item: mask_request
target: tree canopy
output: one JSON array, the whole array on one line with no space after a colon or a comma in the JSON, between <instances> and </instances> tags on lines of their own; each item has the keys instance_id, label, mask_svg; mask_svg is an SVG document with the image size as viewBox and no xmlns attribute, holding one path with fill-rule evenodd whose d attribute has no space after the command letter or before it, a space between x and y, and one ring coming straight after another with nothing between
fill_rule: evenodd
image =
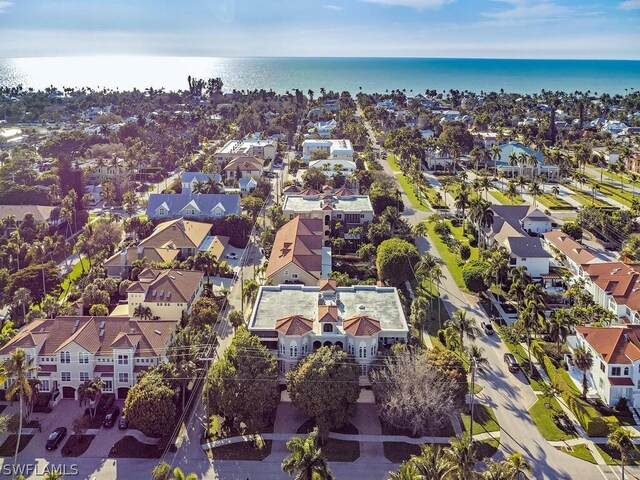
<instances>
[{"instance_id":1,"label":"tree canopy","mask_svg":"<svg viewBox=\"0 0 640 480\"><path fill-rule=\"evenodd\" d=\"M378 247L377 252L376 264L378 273L378 277L382 280L387 281L394 286L398 286L402 284L407 280L411 279L413 275L413 269L420 259L420 255L416 247L407 241L397 238L392 238L382 242Z\"/></svg>"}]
</instances>

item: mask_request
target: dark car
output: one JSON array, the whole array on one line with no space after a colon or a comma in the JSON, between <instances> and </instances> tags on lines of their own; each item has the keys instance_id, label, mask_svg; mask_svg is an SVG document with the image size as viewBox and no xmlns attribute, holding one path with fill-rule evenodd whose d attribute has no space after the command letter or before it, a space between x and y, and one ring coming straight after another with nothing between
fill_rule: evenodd
<instances>
[{"instance_id":1,"label":"dark car","mask_svg":"<svg viewBox=\"0 0 640 480\"><path fill-rule=\"evenodd\" d=\"M520 368L518 363L516 359L513 354L509 353L505 353L504 356L504 360L508 367L510 372L517 372Z\"/></svg>"},{"instance_id":2,"label":"dark car","mask_svg":"<svg viewBox=\"0 0 640 480\"><path fill-rule=\"evenodd\" d=\"M50 434L46 442L46 450L52 450L56 449L67 433L67 429L64 427L58 427Z\"/></svg>"},{"instance_id":3,"label":"dark car","mask_svg":"<svg viewBox=\"0 0 640 480\"><path fill-rule=\"evenodd\" d=\"M495 332L495 331L491 322L482 322L481 324L485 334L489 335L493 335Z\"/></svg>"},{"instance_id":4,"label":"dark car","mask_svg":"<svg viewBox=\"0 0 640 480\"><path fill-rule=\"evenodd\" d=\"M119 407L115 406L107 413L103 422L103 426L107 428L109 428L113 427L120 413L120 411Z\"/></svg>"},{"instance_id":5,"label":"dark car","mask_svg":"<svg viewBox=\"0 0 640 480\"><path fill-rule=\"evenodd\" d=\"M118 422L118 429L123 430L124 430L128 428L129 424L128 420L123 416L122 418L121 416Z\"/></svg>"}]
</instances>

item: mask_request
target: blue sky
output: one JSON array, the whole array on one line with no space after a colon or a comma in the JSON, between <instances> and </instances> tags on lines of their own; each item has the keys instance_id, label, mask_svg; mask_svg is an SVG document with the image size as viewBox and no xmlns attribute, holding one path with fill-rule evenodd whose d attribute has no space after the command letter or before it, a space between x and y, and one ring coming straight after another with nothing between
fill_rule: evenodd
<instances>
[{"instance_id":1,"label":"blue sky","mask_svg":"<svg viewBox=\"0 0 640 480\"><path fill-rule=\"evenodd\" d=\"M545 58L585 58L640 59L640 0L108 0L0 0L0 57L110 54L115 55L253 56L359 56Z\"/></svg>"}]
</instances>

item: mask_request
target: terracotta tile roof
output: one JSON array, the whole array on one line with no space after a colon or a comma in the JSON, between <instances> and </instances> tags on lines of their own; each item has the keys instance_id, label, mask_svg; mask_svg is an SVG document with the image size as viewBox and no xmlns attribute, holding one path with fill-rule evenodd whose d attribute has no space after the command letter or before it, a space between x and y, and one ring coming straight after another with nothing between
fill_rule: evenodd
<instances>
[{"instance_id":1,"label":"terracotta tile roof","mask_svg":"<svg viewBox=\"0 0 640 480\"><path fill-rule=\"evenodd\" d=\"M343 325L344 331L354 336L371 336L381 331L380 325L380 321L367 316L354 316L343 321Z\"/></svg>"},{"instance_id":2,"label":"terracotta tile roof","mask_svg":"<svg viewBox=\"0 0 640 480\"><path fill-rule=\"evenodd\" d=\"M145 321L120 317L74 317L59 317L55 319L42 319L33 321L18 332L16 336L0 349L0 355L7 355L19 345L25 336L34 335L40 335L44 339L37 355L46 356L53 356L69 344L73 343L90 353L98 355L111 355L113 351L113 345L123 334L131 339L138 338L134 356L139 357L155 357L161 355L164 351L179 321L166 320L158 321ZM103 335L99 334L103 326Z\"/></svg>"},{"instance_id":3,"label":"terracotta tile roof","mask_svg":"<svg viewBox=\"0 0 640 480\"><path fill-rule=\"evenodd\" d=\"M275 329L283 335L288 335L301 336L313 330L313 320L297 315L291 315L293 316L286 317L276 320Z\"/></svg>"},{"instance_id":4,"label":"terracotta tile roof","mask_svg":"<svg viewBox=\"0 0 640 480\"><path fill-rule=\"evenodd\" d=\"M283 193L298 193L302 191L302 189L300 186L294 185L289 185L283 189Z\"/></svg>"},{"instance_id":5,"label":"terracotta tile roof","mask_svg":"<svg viewBox=\"0 0 640 480\"><path fill-rule=\"evenodd\" d=\"M306 196L312 196L319 195L320 192L312 188L308 188L301 191L300 194Z\"/></svg>"},{"instance_id":6,"label":"terracotta tile roof","mask_svg":"<svg viewBox=\"0 0 640 480\"><path fill-rule=\"evenodd\" d=\"M338 309L336 305L318 305L318 321L322 323L323 322L337 322L338 318Z\"/></svg>"},{"instance_id":7,"label":"terracotta tile roof","mask_svg":"<svg viewBox=\"0 0 640 480\"><path fill-rule=\"evenodd\" d=\"M579 265L590 263L598 259L583 246L566 234L559 230L552 230L554 231L544 233L543 235L546 241L552 245L558 250Z\"/></svg>"},{"instance_id":8,"label":"terracotta tile roof","mask_svg":"<svg viewBox=\"0 0 640 480\"><path fill-rule=\"evenodd\" d=\"M593 327L576 327L576 331L581 334L593 349L602 356L605 361L610 364L630 364L640 358L640 325L627 325L629 326Z\"/></svg>"},{"instance_id":9,"label":"terracotta tile roof","mask_svg":"<svg viewBox=\"0 0 640 480\"><path fill-rule=\"evenodd\" d=\"M166 270L147 268L140 273L138 281L130 285L126 292L146 292L145 299L146 302L153 302L184 303L190 301L193 295L197 290L204 277L204 273L200 271L184 270Z\"/></svg>"},{"instance_id":10,"label":"terracotta tile roof","mask_svg":"<svg viewBox=\"0 0 640 480\"><path fill-rule=\"evenodd\" d=\"M337 288L337 284L336 280L332 279L321 279L318 283L321 292L329 291L333 291L335 292Z\"/></svg>"},{"instance_id":11,"label":"terracotta tile roof","mask_svg":"<svg viewBox=\"0 0 640 480\"><path fill-rule=\"evenodd\" d=\"M133 246L127 248L124 256L125 260L124 266L130 266L134 262L143 258L145 258L150 262L156 262L160 263L169 262L177 258L181 250L173 248L151 247L137 247ZM122 266L123 254L122 252L117 252L104 262L104 266L117 267Z\"/></svg>"},{"instance_id":12,"label":"terracotta tile roof","mask_svg":"<svg viewBox=\"0 0 640 480\"><path fill-rule=\"evenodd\" d=\"M266 272L266 277L271 277L292 262L314 277L319 278L322 271L322 219L301 219L299 215L295 217L277 231Z\"/></svg>"},{"instance_id":13,"label":"terracotta tile roof","mask_svg":"<svg viewBox=\"0 0 640 480\"><path fill-rule=\"evenodd\" d=\"M609 262L605 263L594 263L582 265L582 269L589 276L591 281L614 298L618 304L623 304L636 311L640 311L640 264L633 265L620 262Z\"/></svg>"},{"instance_id":14,"label":"terracotta tile roof","mask_svg":"<svg viewBox=\"0 0 640 480\"><path fill-rule=\"evenodd\" d=\"M140 242L140 246L145 247L168 248L196 248L200 246L204 240L209 234L212 224L187 220L181 218L158 224L150 236Z\"/></svg>"},{"instance_id":15,"label":"terracotta tile roof","mask_svg":"<svg viewBox=\"0 0 640 480\"><path fill-rule=\"evenodd\" d=\"M354 192L346 188L342 188L337 190L333 193L337 196L351 196L355 194Z\"/></svg>"},{"instance_id":16,"label":"terracotta tile roof","mask_svg":"<svg viewBox=\"0 0 640 480\"><path fill-rule=\"evenodd\" d=\"M636 384L634 384L632 379L628 377L608 377L608 380L611 385L618 386L633 386Z\"/></svg>"},{"instance_id":17,"label":"terracotta tile roof","mask_svg":"<svg viewBox=\"0 0 640 480\"><path fill-rule=\"evenodd\" d=\"M115 349L124 348L132 348L138 344L141 336L139 333L131 335L127 333L122 332L119 333L111 344L111 347Z\"/></svg>"}]
</instances>

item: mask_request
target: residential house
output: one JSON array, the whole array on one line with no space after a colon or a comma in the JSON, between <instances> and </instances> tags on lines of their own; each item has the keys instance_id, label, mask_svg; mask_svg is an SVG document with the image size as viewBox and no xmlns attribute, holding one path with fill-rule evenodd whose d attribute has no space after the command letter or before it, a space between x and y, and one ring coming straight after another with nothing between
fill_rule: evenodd
<instances>
[{"instance_id":1,"label":"residential house","mask_svg":"<svg viewBox=\"0 0 640 480\"><path fill-rule=\"evenodd\" d=\"M203 250L210 236L211 224L178 218L177 219L159 223L148 237L139 242L139 246L143 248L167 248L178 249L180 253L180 258L184 259L195 254L199 250Z\"/></svg>"},{"instance_id":2,"label":"residential house","mask_svg":"<svg viewBox=\"0 0 640 480\"><path fill-rule=\"evenodd\" d=\"M489 150L495 146L499 146L499 142L497 137L497 133L493 132L479 132L474 134L474 136L482 145L485 149Z\"/></svg>"},{"instance_id":3,"label":"residential house","mask_svg":"<svg viewBox=\"0 0 640 480\"><path fill-rule=\"evenodd\" d=\"M628 127L625 123L617 121L611 120L607 120L603 126L603 130L611 135L615 135L620 133Z\"/></svg>"},{"instance_id":4,"label":"residential house","mask_svg":"<svg viewBox=\"0 0 640 480\"><path fill-rule=\"evenodd\" d=\"M559 166L545 163L544 157L542 153L527 147L517 142L510 142L499 146L500 152L499 157L489 162L498 170L504 172L505 176L510 178L520 176L534 178L540 175L549 180L557 180L559 176ZM513 154L517 157L517 163L511 166L510 159Z\"/></svg>"},{"instance_id":5,"label":"residential house","mask_svg":"<svg viewBox=\"0 0 640 480\"><path fill-rule=\"evenodd\" d=\"M323 223L321 219L303 219L297 216L280 228L276 234L266 272L266 277L273 285L292 283L299 283L307 285L316 285L321 278L327 278L331 268L331 247L323 247Z\"/></svg>"},{"instance_id":6,"label":"residential house","mask_svg":"<svg viewBox=\"0 0 640 480\"><path fill-rule=\"evenodd\" d=\"M586 281L586 288L593 297L595 302L602 307L616 314L622 322L627 323L640 324L640 264L628 264L620 262L602 262L602 263L582 264L583 277Z\"/></svg>"},{"instance_id":7,"label":"residential house","mask_svg":"<svg viewBox=\"0 0 640 480\"><path fill-rule=\"evenodd\" d=\"M341 159L320 159L309 162L309 168L316 168L324 171L329 176L335 175L338 171L343 173L346 177L355 173L357 168L355 162Z\"/></svg>"},{"instance_id":8,"label":"residential house","mask_svg":"<svg viewBox=\"0 0 640 480\"><path fill-rule=\"evenodd\" d=\"M16 221L16 226L20 226L27 214L31 214L36 222L46 222L52 224L56 224L58 220L52 220L52 212L57 208L52 206L32 205L0 205L0 218L14 217Z\"/></svg>"},{"instance_id":9,"label":"residential house","mask_svg":"<svg viewBox=\"0 0 640 480\"><path fill-rule=\"evenodd\" d=\"M106 268L108 277L120 278L124 278L128 277L132 264L136 261L141 260L145 260L150 263L165 263L177 260L181 250L174 248L162 248L135 246L131 246L122 249L122 251L115 253L103 262L103 266Z\"/></svg>"},{"instance_id":10,"label":"residential house","mask_svg":"<svg viewBox=\"0 0 640 480\"><path fill-rule=\"evenodd\" d=\"M491 246L497 245L505 247L510 254L510 265L514 267L525 266L532 277L539 278L548 274L551 256L543 247L541 240L539 236L546 232L551 231L551 220L536 208L526 205L519 206L493 205L491 207L494 213L494 219L492 225L483 229L482 234L486 243Z\"/></svg>"},{"instance_id":11,"label":"residential house","mask_svg":"<svg viewBox=\"0 0 640 480\"><path fill-rule=\"evenodd\" d=\"M574 275L582 275L582 264L599 263L603 262L599 258L592 254L588 249L560 230L551 230L553 231L543 233L543 246L550 254L555 255L558 260L564 265L569 268Z\"/></svg>"},{"instance_id":12,"label":"residential house","mask_svg":"<svg viewBox=\"0 0 640 480\"><path fill-rule=\"evenodd\" d=\"M305 139L302 144L302 160L309 161L314 152L319 152L324 154L329 159L353 161L353 147L350 140L342 139Z\"/></svg>"},{"instance_id":13,"label":"residential house","mask_svg":"<svg viewBox=\"0 0 640 480\"><path fill-rule=\"evenodd\" d=\"M373 209L369 197L365 195L354 195L345 188L346 192L338 192L331 194L319 193L309 195L299 194L287 194L284 199L283 206L283 213L287 218L292 219L297 215L304 219L319 219L323 220L325 243L328 242L332 221L340 221L346 231L370 223L373 219Z\"/></svg>"},{"instance_id":14,"label":"residential house","mask_svg":"<svg viewBox=\"0 0 640 480\"><path fill-rule=\"evenodd\" d=\"M161 319L181 319L184 314L190 314L193 302L202 294L204 273L196 270L181 270L173 269L169 270L146 268L138 275L138 280L132 283L127 289L128 299L128 316L134 316L136 307L149 307L154 317Z\"/></svg>"},{"instance_id":15,"label":"residential house","mask_svg":"<svg viewBox=\"0 0 640 480\"><path fill-rule=\"evenodd\" d=\"M251 156L242 156L231 159L223 169L223 173L226 179L252 178L257 180L258 178L262 177L263 173L264 160L263 159Z\"/></svg>"},{"instance_id":16,"label":"residential house","mask_svg":"<svg viewBox=\"0 0 640 480\"><path fill-rule=\"evenodd\" d=\"M39 380L39 391L52 393L54 401L60 398L77 399L77 388L87 380L98 378L103 382L102 392L115 394L117 399L124 399L132 386L136 384L138 373L168 360L166 353L178 324L178 319L166 320L144 320L122 317L80 317L59 317L55 319L36 319L25 326L0 349L0 360L6 360L12 352L20 348L39 370L30 376Z\"/></svg>"},{"instance_id":17,"label":"residential house","mask_svg":"<svg viewBox=\"0 0 640 480\"><path fill-rule=\"evenodd\" d=\"M615 406L621 398L627 398L630 407L640 408L640 325L615 325L608 327L576 327L576 344L583 347L592 353L593 365L588 373L588 380L603 402L610 406Z\"/></svg>"},{"instance_id":18,"label":"residential house","mask_svg":"<svg viewBox=\"0 0 640 480\"><path fill-rule=\"evenodd\" d=\"M237 157L258 157L263 159L273 161L277 153L277 147L276 142L269 140L229 140L222 148L215 152L214 156L214 160L218 165L229 161Z\"/></svg>"},{"instance_id":19,"label":"residential house","mask_svg":"<svg viewBox=\"0 0 640 480\"><path fill-rule=\"evenodd\" d=\"M250 194L256 188L258 184L256 180L252 177L247 178L243 177L238 180L239 188L241 195L244 196Z\"/></svg>"},{"instance_id":20,"label":"residential house","mask_svg":"<svg viewBox=\"0 0 640 480\"><path fill-rule=\"evenodd\" d=\"M223 218L230 215L239 215L241 211L239 194L150 194L146 213L150 219L165 219L181 217L185 217L210 220Z\"/></svg>"},{"instance_id":21,"label":"residential house","mask_svg":"<svg viewBox=\"0 0 640 480\"><path fill-rule=\"evenodd\" d=\"M631 172L633 172L637 174L640 174L640 154L633 154L627 157L627 169Z\"/></svg>"},{"instance_id":22,"label":"residential house","mask_svg":"<svg viewBox=\"0 0 640 480\"><path fill-rule=\"evenodd\" d=\"M106 180L111 180L128 176L131 172L126 168L124 159L119 158L115 160L103 160L101 163L96 160L89 160L87 163L87 182L90 184L100 184Z\"/></svg>"},{"instance_id":23,"label":"residential house","mask_svg":"<svg viewBox=\"0 0 640 480\"><path fill-rule=\"evenodd\" d=\"M317 135L321 138L327 139L331 137L331 133L337 126L337 121L334 119L327 121L321 121L314 123L314 126L308 130L308 134L306 135L308 138L312 138Z\"/></svg>"},{"instance_id":24,"label":"residential house","mask_svg":"<svg viewBox=\"0 0 640 480\"><path fill-rule=\"evenodd\" d=\"M382 350L396 343L407 343L408 327L397 290L389 287L365 286L337 287L335 280L322 279L315 286L295 285L261 286L249 322L249 331L259 337L262 343L277 357L280 373L283 374L297 364L301 358L323 346L334 346L344 349L353 356L360 369L361 382L368 383L367 372Z\"/></svg>"},{"instance_id":25,"label":"residential house","mask_svg":"<svg viewBox=\"0 0 640 480\"><path fill-rule=\"evenodd\" d=\"M192 194L197 184L204 184L209 182L212 180L216 183L222 183L222 178L220 174L208 174L200 172L183 172L181 177L182 191L183 194Z\"/></svg>"}]
</instances>

